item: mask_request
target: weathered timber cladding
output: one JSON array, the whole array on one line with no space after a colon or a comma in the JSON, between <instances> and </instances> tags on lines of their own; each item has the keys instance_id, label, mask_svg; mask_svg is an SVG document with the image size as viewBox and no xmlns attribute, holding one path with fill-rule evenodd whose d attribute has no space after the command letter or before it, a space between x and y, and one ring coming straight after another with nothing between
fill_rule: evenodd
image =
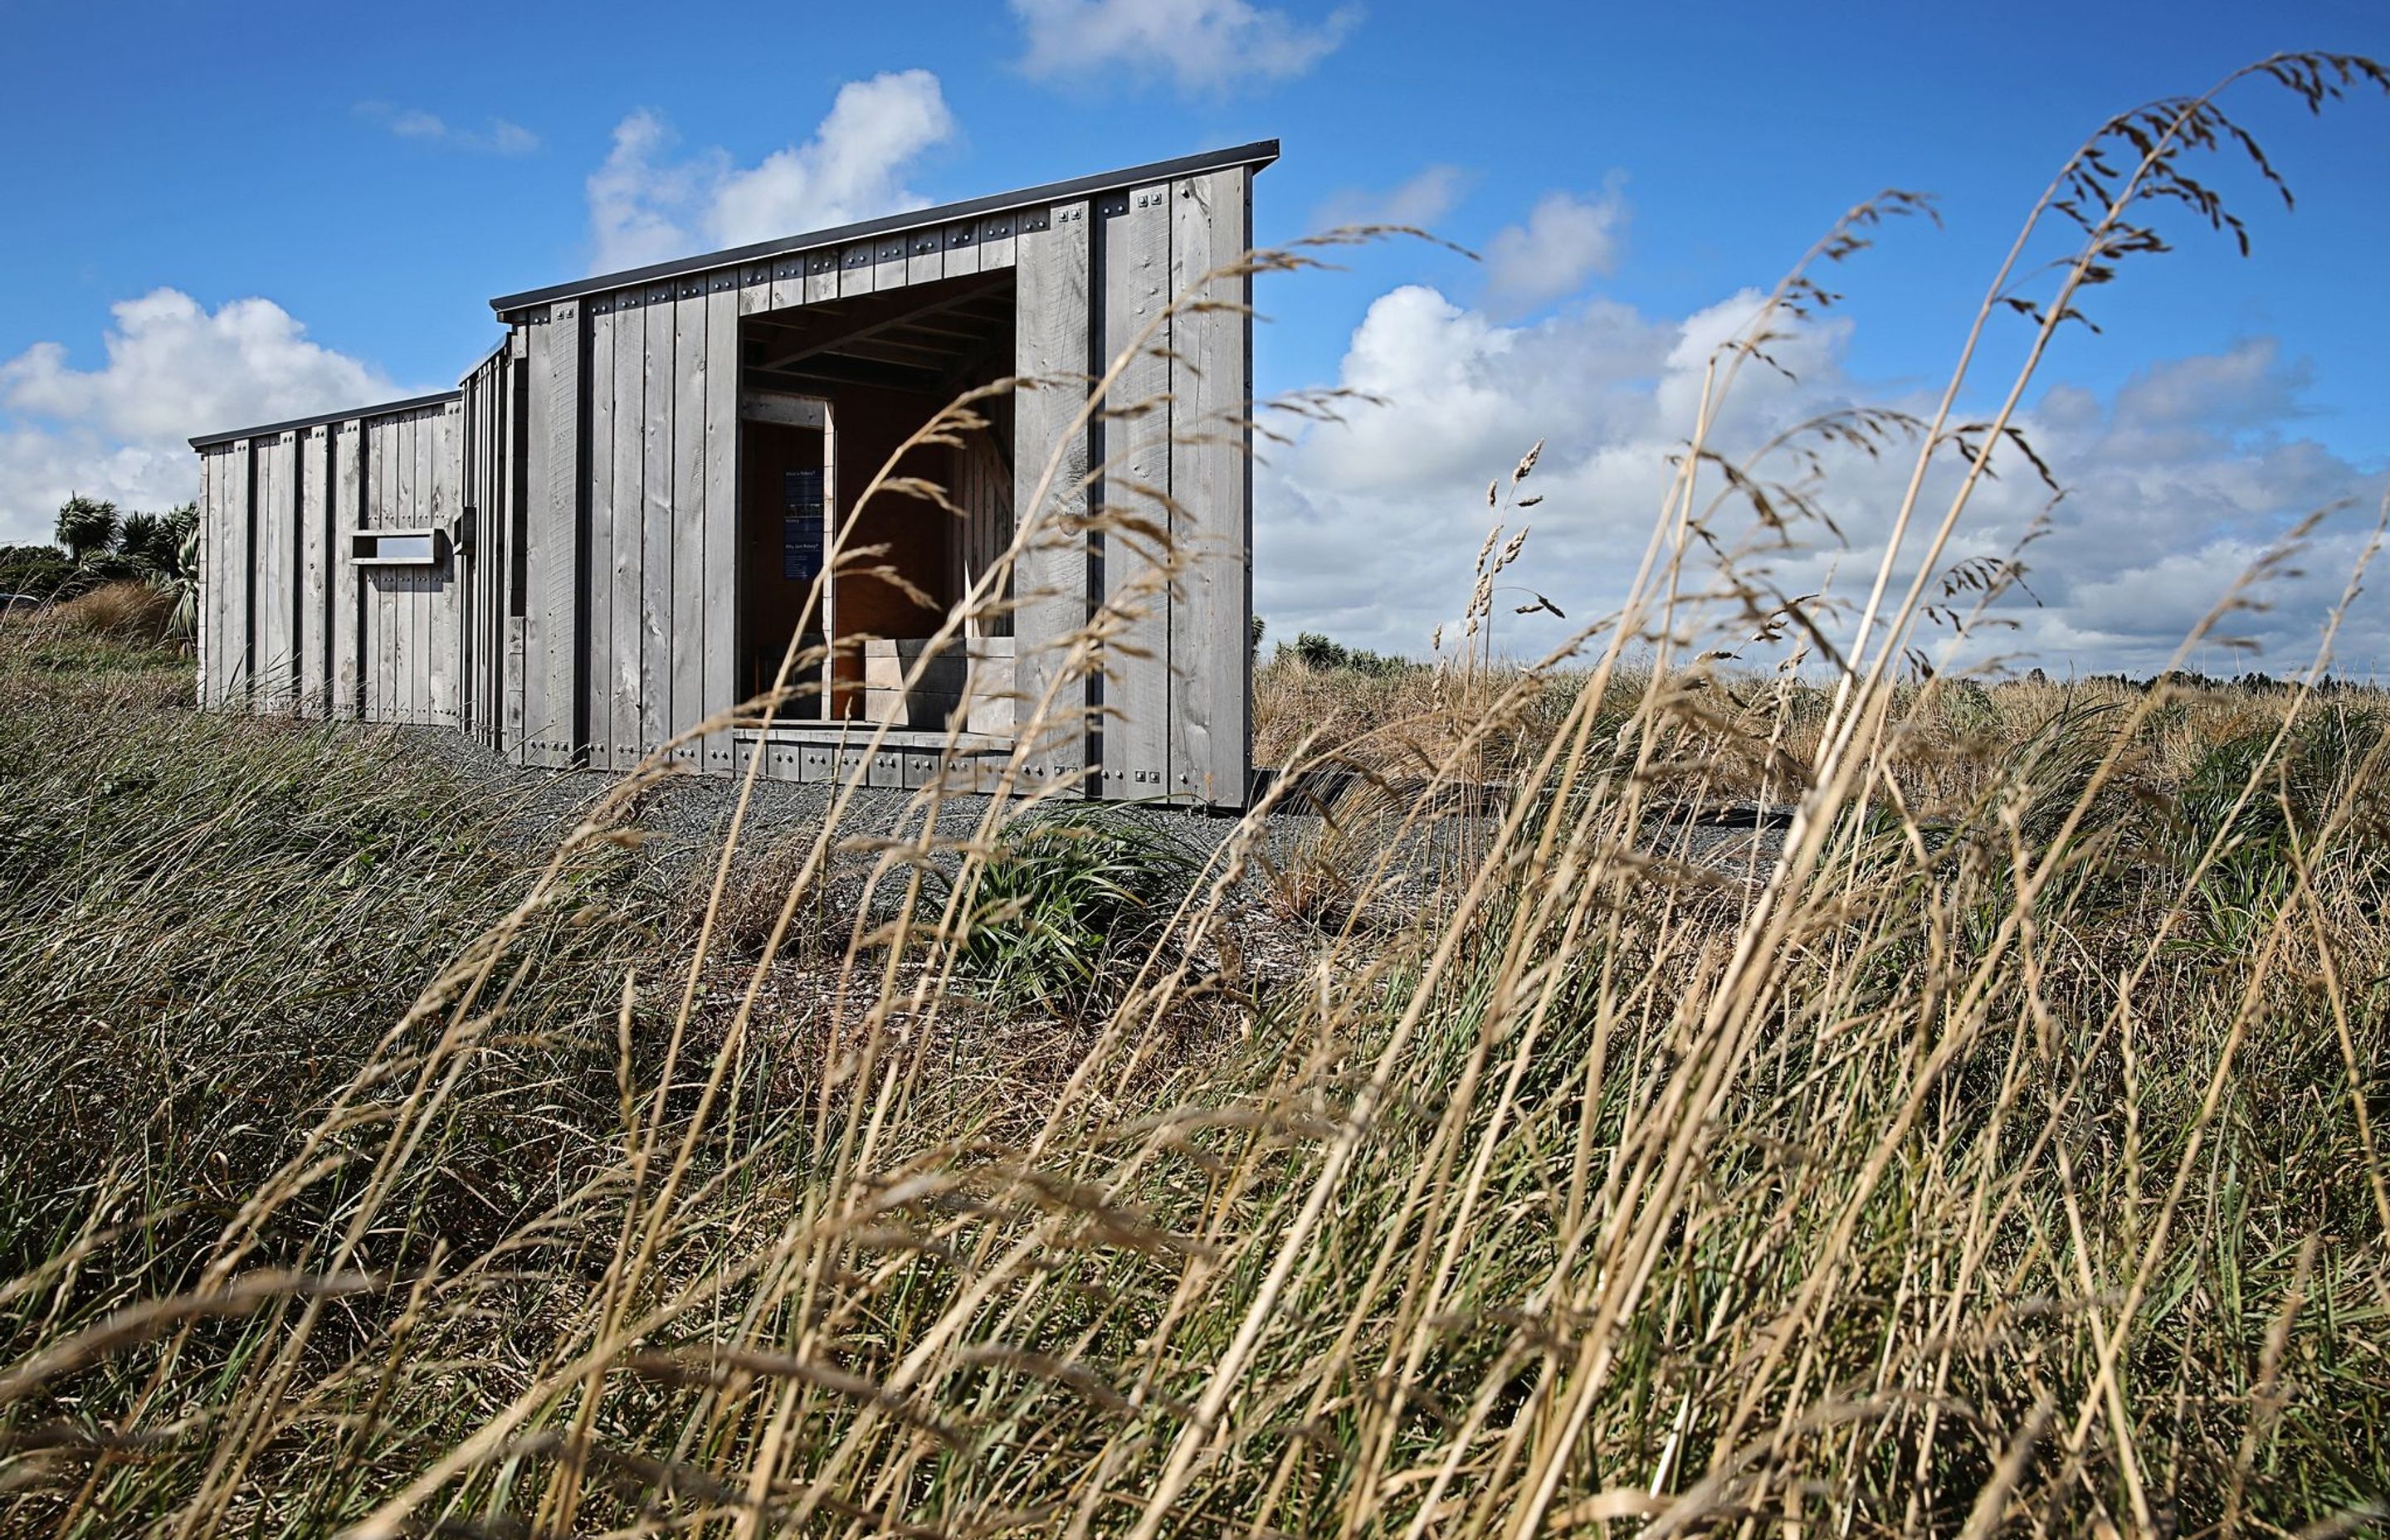
<instances>
[{"instance_id":1,"label":"weathered timber cladding","mask_svg":"<svg viewBox=\"0 0 2390 1540\"><path fill-rule=\"evenodd\" d=\"M659 751L671 737L673 611L672 569L673 520L673 445L675 418L675 285L665 283L649 286L644 292L642 372L644 386L640 504L642 511L640 664L637 699L640 704L639 749L642 755Z\"/></svg>"},{"instance_id":2,"label":"weathered timber cladding","mask_svg":"<svg viewBox=\"0 0 2390 1540\"><path fill-rule=\"evenodd\" d=\"M1171 361L1173 533L1183 568L1168 610L1174 660L1170 686L1170 790L1208 804L1242 804L1250 774L1251 738L1252 509L1249 417L1252 399L1251 275L1211 275L1238 263L1250 246L1251 173L1240 170L1182 178L1172 184L1172 294L1200 296L1174 317Z\"/></svg>"},{"instance_id":3,"label":"weathered timber cladding","mask_svg":"<svg viewBox=\"0 0 2390 1540\"><path fill-rule=\"evenodd\" d=\"M1098 426L1101 496L1111 528L1095 536L1108 634L1100 658L1101 734L1099 793L1119 800L1167 796L1170 669L1171 500L1170 317L1170 210L1167 186L1107 194L1097 205L1103 334L1099 357L1112 379Z\"/></svg>"},{"instance_id":4,"label":"weathered timber cladding","mask_svg":"<svg viewBox=\"0 0 2390 1540\"><path fill-rule=\"evenodd\" d=\"M614 555L616 460L611 448L617 441L614 335L620 317L612 296L597 296L588 302L586 366L589 428L587 549L585 593L588 618L582 684L588 763L596 768L614 766L613 671Z\"/></svg>"},{"instance_id":5,"label":"weathered timber cladding","mask_svg":"<svg viewBox=\"0 0 2390 1540\"><path fill-rule=\"evenodd\" d=\"M1276 151L1260 144L499 299L507 337L451 393L200 439L200 698L209 705L457 727L528 764L625 769L669 746L693 770L819 781L846 771L886 787L987 787L1013 762L1029 788L1241 806L1250 776L1250 278L1231 266L1250 241L1252 176ZM898 474L939 480L947 507L883 493L856 522L940 608L977 589L1011 608L975 619L947 651L923 646L938 617L865 572L837 575L822 606L844 652L839 692L766 732L721 725L751 685L749 656L777 652L807 561L797 507L816 496L835 523L919 412L1009 371L1038 385L983 405L990 429L904 460ZM813 403L818 443L789 436L796 418L741 415L753 397ZM860 712L902 731L875 745L868 721L822 721L827 710ZM1042 701L1048 722L1033 743L1016 738Z\"/></svg>"},{"instance_id":6,"label":"weathered timber cladding","mask_svg":"<svg viewBox=\"0 0 2390 1540\"><path fill-rule=\"evenodd\" d=\"M1043 727L1022 753L1023 769L1034 784L1078 776L1087 764L1084 688L1069 668L1072 639L1088 621L1088 559L1084 532L1089 460L1086 379L1092 361L1088 204L1083 200L1023 215L1016 231L1018 280L1016 373L1034 385L1016 404L1016 515L1026 537L1014 569L1016 663L1020 722L1043 718Z\"/></svg>"},{"instance_id":7,"label":"weathered timber cladding","mask_svg":"<svg viewBox=\"0 0 2390 1540\"><path fill-rule=\"evenodd\" d=\"M212 706L241 704L261 712L464 726L461 614L454 600L455 557L443 541L432 558L410 567L360 567L351 558L360 533L443 527L451 521L460 473L456 400L442 399L211 443L203 451L199 521L202 576L199 648L201 700Z\"/></svg>"},{"instance_id":8,"label":"weathered timber cladding","mask_svg":"<svg viewBox=\"0 0 2390 1540\"><path fill-rule=\"evenodd\" d=\"M593 347L592 366L611 370L613 438L603 447L610 460L610 494L607 510L610 571L592 570L592 584L605 583L609 591L609 630L605 651L592 650L593 670L604 682L611 767L629 770L642 758L642 661L646 625L643 613L645 504L644 451L647 402L644 359L646 318L642 292L633 289L612 296L613 325L609 341L610 356L599 357Z\"/></svg>"}]
</instances>

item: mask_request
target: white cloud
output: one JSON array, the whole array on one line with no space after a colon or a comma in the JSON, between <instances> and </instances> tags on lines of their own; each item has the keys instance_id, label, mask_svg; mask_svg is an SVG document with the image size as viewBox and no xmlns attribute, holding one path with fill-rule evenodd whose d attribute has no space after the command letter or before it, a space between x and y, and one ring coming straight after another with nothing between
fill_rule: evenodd
<instances>
[{"instance_id":1,"label":"white cloud","mask_svg":"<svg viewBox=\"0 0 2390 1540\"><path fill-rule=\"evenodd\" d=\"M1599 195L1584 196L1560 190L1548 193L1535 205L1524 225L1509 226L1497 233L1487 248L1489 302L1504 311L1519 311L1575 292L1589 276L1613 272L1621 254L1629 212L1623 193L1623 179L1613 173Z\"/></svg>"},{"instance_id":2,"label":"white cloud","mask_svg":"<svg viewBox=\"0 0 2390 1540\"><path fill-rule=\"evenodd\" d=\"M269 300L229 301L212 312L176 289L161 289L114 306L101 366L78 370L60 343L43 341L0 365L0 541L46 540L58 505L74 492L111 498L135 507L159 508L186 500L197 492L196 460L184 440L192 435L377 402L400 393L379 369L307 340L301 323Z\"/></svg>"},{"instance_id":3,"label":"white cloud","mask_svg":"<svg viewBox=\"0 0 2390 1540\"><path fill-rule=\"evenodd\" d=\"M675 160L673 132L657 114L642 109L618 123L608 160L586 180L595 272L636 266L709 249L735 246L923 206L928 200L904 185L908 171L926 152L955 138L957 129L935 75L919 69L843 84L829 111L805 144L777 149L752 167L741 167L722 148L710 148Z\"/></svg>"},{"instance_id":4,"label":"white cloud","mask_svg":"<svg viewBox=\"0 0 2390 1540\"><path fill-rule=\"evenodd\" d=\"M382 101L363 101L355 107L359 116L382 126L398 137L470 151L507 155L523 155L536 150L542 142L533 132L503 117L491 117L480 130L452 124L438 115L418 109L403 109Z\"/></svg>"},{"instance_id":5,"label":"white cloud","mask_svg":"<svg viewBox=\"0 0 2390 1540\"><path fill-rule=\"evenodd\" d=\"M1303 74L1339 46L1362 18L1358 5L1341 6L1314 25L1299 21L1284 10L1256 6L1248 0L1009 0L1027 44L1021 68L1034 79L1094 83L1102 69L1120 69L1139 76L1167 76L1184 92L1207 92L1291 79Z\"/></svg>"},{"instance_id":6,"label":"white cloud","mask_svg":"<svg viewBox=\"0 0 2390 1540\"><path fill-rule=\"evenodd\" d=\"M1524 491L1544 500L1511 519L1534 524L1524 558L1508 575L1554 599L1577 622L1615 610L1645 545L1694 412L1710 353L1754 314L1760 296L1741 292L1682 318L1653 317L1611 301L1582 302L1531 324L1507 325L1423 287L1381 296L1351 337L1339 383L1386 397L1384 407L1354 406L1345 424L1311 427L1256 475L1256 605L1277 636L1317 629L1353 644L1424 654L1432 630L1459 611L1489 519L1484 488L1538 438L1548 445ZM2255 663L2279 674L2306 664L2390 477L2294 435L2303 370L2259 338L2219 353L2152 364L2109 401L2063 385L2048 391L2019 424L2069 491L2058 506L2016 454L1999 456L1943 562L2007 555L2046 513L2049 533L2026 549L2027 582L2043 605L2015 595L1998 612L2015 627L1979 630L1967 655L2017 654L2016 667L2152 672L2256 558L2303 515L2342 500L2353 504L2264 595L2271 608L2236 616L2223 627L2263 644ZM1847 540L1810 524L1795 528L1793 548L1744 558L1786 595L1859 593L1872 574L1911 463L1906 444L1874 457L1848 445L1822 444L1818 497ZM1737 456L1818 415L1869 400L1844 366L1851 323L1790 325L1767 351L1798 379L1747 365L1717 418L1712 446ZM2390 669L2390 606L2372 598L2344 631L2338 655L2349 672ZM1497 608L1497 640L1522 655L1559 643L1572 627L1544 616L1520 617ZM1749 545L1757 526L1729 501L1720 537ZM1954 483L1947 466L1928 480L1925 512L1936 518ZM2220 673L2240 662L2217 643L2191 661ZM1741 639L1722 611L1715 638ZM1906 398L1882 404L1924 410L1931 402ZM1928 628L1918 640L1935 648L1947 634Z\"/></svg>"},{"instance_id":7,"label":"white cloud","mask_svg":"<svg viewBox=\"0 0 2390 1540\"><path fill-rule=\"evenodd\" d=\"M1433 163L1389 189L1347 188L1330 196L1314 212L1310 226L1316 233L1345 226L1386 225L1430 230L1458 204L1470 179L1458 166Z\"/></svg>"}]
</instances>

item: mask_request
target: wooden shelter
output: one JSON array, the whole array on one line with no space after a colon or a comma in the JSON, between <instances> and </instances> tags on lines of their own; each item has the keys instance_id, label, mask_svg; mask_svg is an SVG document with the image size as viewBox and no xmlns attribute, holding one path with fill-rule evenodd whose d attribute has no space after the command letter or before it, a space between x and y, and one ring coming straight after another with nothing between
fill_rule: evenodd
<instances>
[{"instance_id":1,"label":"wooden shelter","mask_svg":"<svg viewBox=\"0 0 2390 1540\"><path fill-rule=\"evenodd\" d=\"M734 774L757 757L774 778L919 785L938 775L970 785L1009 763L1022 780L1112 798L1241 807L1251 777L1250 278L1214 279L1203 304L1165 315L1171 302L1250 246L1252 177L1278 155L1269 140L500 297L491 302L507 335L452 392L193 439L202 465L201 699L206 706L456 727L525 764L623 770L668 747L703 773ZM854 503L893 450L962 391L1015 375L1073 382L990 398L990 427L959 445L918 448L897 470L944 486L956 511L893 493ZM687 736L769 686L791 641L832 644L816 689L778 708L772 723ZM850 545L882 545L897 581L842 568L805 606L837 532L854 515ZM929 640L965 597L1000 581L1010 552L1009 587L941 648ZM1156 329L1093 413L1088 384L1150 327ZM1168 541L1072 522L1092 507L1124 511ZM1070 668L1064 643L1098 618L1093 669ZM1018 543L1022 513L1043 485L1042 537ZM1034 743L1014 731L1052 698Z\"/></svg>"}]
</instances>

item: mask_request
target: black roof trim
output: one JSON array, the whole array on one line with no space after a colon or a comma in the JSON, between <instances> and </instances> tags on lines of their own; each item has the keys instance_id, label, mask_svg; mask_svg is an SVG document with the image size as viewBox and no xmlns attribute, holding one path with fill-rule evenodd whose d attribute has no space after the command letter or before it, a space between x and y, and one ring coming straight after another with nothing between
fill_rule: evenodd
<instances>
[{"instance_id":1,"label":"black roof trim","mask_svg":"<svg viewBox=\"0 0 2390 1540\"><path fill-rule=\"evenodd\" d=\"M1061 200L1240 165L1261 170L1279 159L1279 141L1270 138L1227 148L1099 173L866 221L497 297L491 301L492 309L503 318L510 313L549 302L617 289L880 235L913 229L1039 203Z\"/></svg>"},{"instance_id":2,"label":"black roof trim","mask_svg":"<svg viewBox=\"0 0 2390 1540\"><path fill-rule=\"evenodd\" d=\"M195 451L243 439L249 439L340 421L389 415L461 399L461 389L439 392L371 405L328 413L196 437L186 441Z\"/></svg>"},{"instance_id":3,"label":"black roof trim","mask_svg":"<svg viewBox=\"0 0 2390 1540\"><path fill-rule=\"evenodd\" d=\"M508 349L512 340L510 332L502 332L494 345L476 360L459 379L459 393L476 374Z\"/></svg>"}]
</instances>

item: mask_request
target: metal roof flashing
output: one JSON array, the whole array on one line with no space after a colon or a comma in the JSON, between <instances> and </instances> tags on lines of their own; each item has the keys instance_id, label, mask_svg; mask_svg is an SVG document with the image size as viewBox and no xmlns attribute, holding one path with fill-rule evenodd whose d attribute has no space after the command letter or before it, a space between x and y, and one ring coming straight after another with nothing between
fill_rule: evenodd
<instances>
[{"instance_id":1,"label":"metal roof flashing","mask_svg":"<svg viewBox=\"0 0 2390 1540\"><path fill-rule=\"evenodd\" d=\"M855 223L496 297L489 302L500 320L510 320L515 314L545 303L618 289L848 242L1041 203L1055 202L1243 164L1261 171L1279 158L1279 141L1267 139L1228 148L1111 171Z\"/></svg>"},{"instance_id":2,"label":"metal roof flashing","mask_svg":"<svg viewBox=\"0 0 2390 1540\"><path fill-rule=\"evenodd\" d=\"M405 399L329 412L278 422L202 435L186 441L192 449L199 450L244 439L255 438L336 422L384 416L405 411L414 410L461 399L462 390L451 390Z\"/></svg>"}]
</instances>

